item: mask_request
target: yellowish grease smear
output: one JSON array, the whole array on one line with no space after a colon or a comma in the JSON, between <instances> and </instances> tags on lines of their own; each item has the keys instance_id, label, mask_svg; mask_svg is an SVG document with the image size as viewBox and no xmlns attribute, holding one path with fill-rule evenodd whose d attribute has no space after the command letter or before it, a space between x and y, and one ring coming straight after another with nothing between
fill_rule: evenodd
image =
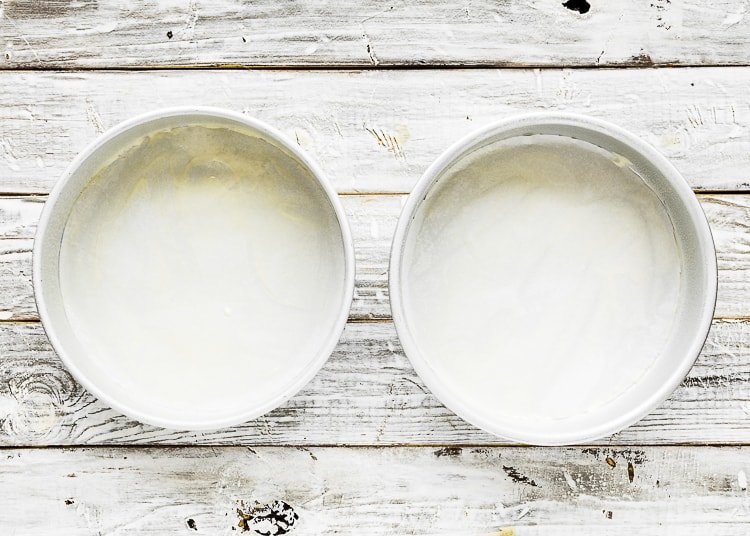
<instances>
[{"instance_id":1,"label":"yellowish grease smear","mask_svg":"<svg viewBox=\"0 0 750 536\"><path fill-rule=\"evenodd\" d=\"M342 239L333 209L315 179L291 157L262 139L229 129L189 126L162 132L145 139L98 172L76 202L65 229L60 257L61 287L70 324L92 359L88 368L144 408L157 407L180 414L208 414L266 399L288 388L315 355L332 328L342 303L344 263Z\"/></svg>"}]
</instances>

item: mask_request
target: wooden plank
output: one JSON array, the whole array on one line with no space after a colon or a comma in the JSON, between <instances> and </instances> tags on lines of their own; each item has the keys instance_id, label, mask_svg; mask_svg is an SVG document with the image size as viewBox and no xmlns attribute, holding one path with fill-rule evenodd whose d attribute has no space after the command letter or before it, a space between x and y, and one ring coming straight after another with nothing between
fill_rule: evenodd
<instances>
[{"instance_id":1,"label":"wooden plank","mask_svg":"<svg viewBox=\"0 0 750 536\"><path fill-rule=\"evenodd\" d=\"M369 0L331 3L325 0L311 0L304 2L262 0L250 3L233 0L203 0L126 3L100 0L31 2L20 0L6 0L0 13L0 33L4 38L0 68L83 68L190 65L295 66L483 65L544 66L750 64L750 29L747 23L747 5L729 0L717 0L708 4L699 0L637 0L629 2L563 2L559 0L499 2L484 0L447 4L436 0L385 3Z\"/></svg>"},{"instance_id":2,"label":"wooden plank","mask_svg":"<svg viewBox=\"0 0 750 536\"><path fill-rule=\"evenodd\" d=\"M389 319L390 315L388 296L388 266L392 236L406 195L358 195L341 197L351 226L355 244L356 268L355 293L350 315L351 320ZM746 223L750 218L750 195L701 195L699 197L710 222L717 248L719 271L719 291L715 317L722 318L750 317L750 231ZM0 320L26 321L39 319L36 311L31 280L31 254L36 226L45 196L0 197Z\"/></svg>"},{"instance_id":3,"label":"wooden plank","mask_svg":"<svg viewBox=\"0 0 750 536\"><path fill-rule=\"evenodd\" d=\"M746 98L750 77L749 68L730 68L607 70L408 70L339 72L323 71L282 71L36 72L0 72L0 193L47 193L70 161L103 130L139 113L174 105L213 105L244 112L275 125L310 153L320 164L339 192L408 192L429 164L447 147L472 130L514 114L541 110L579 112L613 121L643 137L669 157L696 189L750 189L750 108Z\"/></svg>"},{"instance_id":4,"label":"wooden plank","mask_svg":"<svg viewBox=\"0 0 750 536\"><path fill-rule=\"evenodd\" d=\"M0 531L12 534L40 534L53 526L58 536L89 534L285 534L321 535L340 534L390 535L394 534L504 536L551 535L713 534L745 536L750 528L750 500L746 475L750 474L750 448L679 448L649 447L636 449L442 448L234 448L133 449L41 449L4 451L0 464ZM278 507L277 516L262 510L265 505Z\"/></svg>"},{"instance_id":5,"label":"wooden plank","mask_svg":"<svg viewBox=\"0 0 750 536\"><path fill-rule=\"evenodd\" d=\"M718 277L719 281L715 317L750 317L750 261L750 226L750 196L740 195L700 195L699 199L709 222L715 245L719 270Z\"/></svg>"},{"instance_id":6,"label":"wooden plank","mask_svg":"<svg viewBox=\"0 0 750 536\"><path fill-rule=\"evenodd\" d=\"M391 322L349 323L337 348L322 370L303 391L280 408L263 417L234 428L202 433L174 432L143 425L122 416L84 391L72 378L51 349L39 323L0 323L0 445L189 444L298 445L478 444L500 444L504 442L469 425L443 407L421 382L403 353ZM750 435L750 322L716 321L703 353L685 381L662 406L635 425L598 444L692 444L749 443Z\"/></svg>"}]
</instances>

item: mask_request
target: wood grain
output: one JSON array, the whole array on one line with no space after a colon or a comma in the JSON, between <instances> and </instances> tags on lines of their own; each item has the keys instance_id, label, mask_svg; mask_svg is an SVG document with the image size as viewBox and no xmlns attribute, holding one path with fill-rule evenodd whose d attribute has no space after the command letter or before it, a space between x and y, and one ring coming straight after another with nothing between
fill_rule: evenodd
<instances>
[{"instance_id":1,"label":"wood grain","mask_svg":"<svg viewBox=\"0 0 750 536\"><path fill-rule=\"evenodd\" d=\"M0 493L5 503L0 512L0 531L18 535L46 533L50 526L58 536L89 534L238 534L247 525L247 534L278 534L280 516L262 519L261 506L277 503L295 518L290 534L310 536L331 534L501 536L552 535L738 535L747 535L750 507L746 478L750 471L750 448L668 448L662 447L597 449L483 448L232 448L130 448L6 450L0 460Z\"/></svg>"},{"instance_id":2,"label":"wood grain","mask_svg":"<svg viewBox=\"0 0 750 536\"><path fill-rule=\"evenodd\" d=\"M358 195L341 197L350 223L355 244L356 268L355 292L350 315L351 320L389 319L388 266L392 236L406 195ZM721 318L750 317L750 227L750 195L712 195L700 194L699 198L710 222L717 250L719 273L719 291L715 316ZM46 196L0 196L0 320L27 321L38 320L31 281L31 254L36 224Z\"/></svg>"},{"instance_id":3,"label":"wood grain","mask_svg":"<svg viewBox=\"0 0 750 536\"><path fill-rule=\"evenodd\" d=\"M409 192L429 164L450 145L476 128L517 113L537 111L564 111L584 113L612 121L645 138L670 159L696 189L750 190L750 106L747 100L750 68L602 70L505 70L289 71L31 72L0 72L0 193L47 193L73 158L103 130L143 112L175 105L212 105L240 111L264 120L281 130L316 159L339 192Z\"/></svg>"},{"instance_id":4,"label":"wood grain","mask_svg":"<svg viewBox=\"0 0 750 536\"><path fill-rule=\"evenodd\" d=\"M628 2L591 2L590 10L566 8L561 0L499 2L482 0L446 3L435 0L380 2L373 0L338 2L310 0L304 2L263 0L249 3L238 0L209 0L128 2L58 0L41 2L4 0L0 14L0 35L4 36L0 58L0 68L88 68L202 66L356 66L379 67L398 65L608 66L750 64L750 30L746 3L727 0L636 0Z\"/></svg>"},{"instance_id":5,"label":"wood grain","mask_svg":"<svg viewBox=\"0 0 750 536\"><path fill-rule=\"evenodd\" d=\"M201 444L286 445L380 445L407 444L486 445L504 442L469 425L442 406L423 384L404 355L391 322L349 323L340 342L327 364L303 391L281 407L263 417L234 428L202 433L175 432L143 425L117 413L79 387L49 345L39 323L0 323L0 445ZM750 322L716 321L700 358L683 384L662 405L637 424L597 444L697 444L748 443L750 439Z\"/></svg>"}]
</instances>

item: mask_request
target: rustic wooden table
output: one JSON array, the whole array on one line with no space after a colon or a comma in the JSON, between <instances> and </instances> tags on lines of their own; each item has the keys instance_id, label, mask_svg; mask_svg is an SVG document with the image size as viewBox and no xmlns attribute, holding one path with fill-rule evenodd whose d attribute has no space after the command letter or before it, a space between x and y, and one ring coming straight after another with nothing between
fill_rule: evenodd
<instances>
[{"instance_id":1,"label":"rustic wooden table","mask_svg":"<svg viewBox=\"0 0 750 536\"><path fill-rule=\"evenodd\" d=\"M628 2L571 0L459 1L195 0L119 2L112 0L0 0L0 535L237 534L421 534L750 534L750 73L750 5L749 1L633 0ZM644 137L670 158L695 188L712 225L718 253L720 286L714 326L697 365L672 397L641 422L596 444L573 448L533 448L509 445L465 423L443 407L417 377L402 352L388 313L387 263L392 232L405 196L428 164L456 138L491 121L532 110L569 110L609 119ZM100 132L139 113L168 105L211 105L241 111L276 125L319 161L341 195L353 228L358 266L355 298L349 323L334 355L307 388L278 410L239 427L208 433L174 433L133 422L102 404L76 384L51 349L36 316L30 276L32 239L45 196L67 163Z\"/></svg>"}]
</instances>

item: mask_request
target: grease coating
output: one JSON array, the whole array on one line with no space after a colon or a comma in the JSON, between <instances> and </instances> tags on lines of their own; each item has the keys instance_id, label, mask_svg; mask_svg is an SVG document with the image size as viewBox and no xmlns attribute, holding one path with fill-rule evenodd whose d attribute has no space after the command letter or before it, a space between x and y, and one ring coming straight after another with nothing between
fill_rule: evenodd
<instances>
[{"instance_id":1,"label":"grease coating","mask_svg":"<svg viewBox=\"0 0 750 536\"><path fill-rule=\"evenodd\" d=\"M537 135L497 142L466 157L445 172L432 187L412 222L402 263L403 297L409 328L440 379L477 413L514 419L564 419L593 411L623 394L647 372L665 347L673 328L680 296L682 259L669 216L658 198L623 158L587 143L560 136Z\"/></svg>"}]
</instances>

